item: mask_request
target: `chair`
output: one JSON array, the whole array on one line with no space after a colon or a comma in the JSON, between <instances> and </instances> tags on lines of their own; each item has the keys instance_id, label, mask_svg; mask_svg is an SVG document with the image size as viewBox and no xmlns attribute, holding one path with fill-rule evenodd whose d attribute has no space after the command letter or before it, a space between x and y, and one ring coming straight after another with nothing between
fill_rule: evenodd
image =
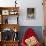
<instances>
[{"instance_id":1,"label":"chair","mask_svg":"<svg viewBox=\"0 0 46 46\"><path fill-rule=\"evenodd\" d=\"M21 46L27 46L29 42L26 43L25 40L28 39L29 41L30 36L32 39L32 36L36 38L37 42L38 43L33 46L41 46L41 45L38 39L37 40L37 35L32 28L28 28L25 33L23 39L22 37ZM30 44L29 46L31 45L31 41Z\"/></svg>"}]
</instances>

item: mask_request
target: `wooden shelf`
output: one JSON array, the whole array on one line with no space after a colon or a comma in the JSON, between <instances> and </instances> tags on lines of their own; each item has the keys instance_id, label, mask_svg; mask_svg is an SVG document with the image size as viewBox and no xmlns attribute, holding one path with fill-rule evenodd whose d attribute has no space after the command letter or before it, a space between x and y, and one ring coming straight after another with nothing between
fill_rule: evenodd
<instances>
[{"instance_id":1,"label":"wooden shelf","mask_svg":"<svg viewBox=\"0 0 46 46\"><path fill-rule=\"evenodd\" d=\"M6 9L10 10L8 9L12 10L13 9L18 10L20 8L18 7L0 7L0 10L8 10Z\"/></svg>"},{"instance_id":2,"label":"wooden shelf","mask_svg":"<svg viewBox=\"0 0 46 46\"><path fill-rule=\"evenodd\" d=\"M18 46L18 43L20 42L16 41L6 41L4 42L5 41L1 42L1 44L0 45L5 46Z\"/></svg>"},{"instance_id":3,"label":"wooden shelf","mask_svg":"<svg viewBox=\"0 0 46 46\"><path fill-rule=\"evenodd\" d=\"M13 30L13 32L15 28L17 31L18 32L20 28L18 24L0 24L1 31L6 28L9 28Z\"/></svg>"},{"instance_id":4,"label":"wooden shelf","mask_svg":"<svg viewBox=\"0 0 46 46\"><path fill-rule=\"evenodd\" d=\"M13 37L13 39L11 39L9 38L10 40L9 41L5 41L4 39L2 39L3 38L2 35L4 35L4 34L2 34L4 29L12 29L10 31L14 31L14 35L15 35L15 33L18 33L19 30L20 28L18 23L18 16L19 16L19 7L0 7L0 20L1 20L1 24L0 23L1 41L0 41L0 46L18 46L18 42L20 41L17 39L17 41L16 41L16 38L14 42L13 40L15 36ZM16 20L17 19L17 24L8 24L8 18L7 17L9 17L9 16L14 16L15 17L17 16ZM18 38L18 36L16 36ZM16 13L16 12L18 12ZM6 18L6 19L5 18ZM16 34L17 35L17 34ZM11 37L12 38L12 37Z\"/></svg>"}]
</instances>

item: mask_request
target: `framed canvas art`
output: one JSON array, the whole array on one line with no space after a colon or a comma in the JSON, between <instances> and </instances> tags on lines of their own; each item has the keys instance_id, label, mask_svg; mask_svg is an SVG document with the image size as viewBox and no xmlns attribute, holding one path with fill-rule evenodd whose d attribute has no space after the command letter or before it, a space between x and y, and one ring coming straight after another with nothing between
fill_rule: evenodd
<instances>
[{"instance_id":1,"label":"framed canvas art","mask_svg":"<svg viewBox=\"0 0 46 46\"><path fill-rule=\"evenodd\" d=\"M9 15L9 10L2 10L2 15Z\"/></svg>"},{"instance_id":2,"label":"framed canvas art","mask_svg":"<svg viewBox=\"0 0 46 46\"><path fill-rule=\"evenodd\" d=\"M35 14L34 16L35 12L35 9L33 8L27 8L27 18L32 19L33 19L35 18Z\"/></svg>"}]
</instances>

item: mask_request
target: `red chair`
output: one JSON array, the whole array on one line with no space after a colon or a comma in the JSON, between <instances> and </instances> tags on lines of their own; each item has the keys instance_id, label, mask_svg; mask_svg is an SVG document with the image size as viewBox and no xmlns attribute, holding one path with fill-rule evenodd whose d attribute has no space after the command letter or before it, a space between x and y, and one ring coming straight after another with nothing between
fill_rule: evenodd
<instances>
[{"instance_id":1,"label":"red chair","mask_svg":"<svg viewBox=\"0 0 46 46\"><path fill-rule=\"evenodd\" d=\"M37 36L35 32L34 32L32 28L28 28L26 32L25 33L24 37L22 39L21 46L27 46L25 42L25 40L33 36L37 39ZM40 42L37 40L38 41L36 45L34 46L41 46Z\"/></svg>"}]
</instances>

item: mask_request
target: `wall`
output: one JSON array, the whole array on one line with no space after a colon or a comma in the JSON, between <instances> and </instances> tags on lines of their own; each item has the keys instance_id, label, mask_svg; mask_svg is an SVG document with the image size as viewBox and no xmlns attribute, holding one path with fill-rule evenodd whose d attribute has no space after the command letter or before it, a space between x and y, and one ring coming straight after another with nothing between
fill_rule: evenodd
<instances>
[{"instance_id":1,"label":"wall","mask_svg":"<svg viewBox=\"0 0 46 46\"><path fill-rule=\"evenodd\" d=\"M22 0L20 1L19 1L21 5L21 6L20 10L21 8L20 14L21 12L20 17L19 19L21 24L19 25L26 26L43 26L43 11L42 0L23 0L25 1ZM27 19L27 8L35 8L35 19L29 19L31 20ZM21 21L20 19L21 17ZM26 23L26 24L25 25L25 23Z\"/></svg>"},{"instance_id":2,"label":"wall","mask_svg":"<svg viewBox=\"0 0 46 46\"><path fill-rule=\"evenodd\" d=\"M19 18L19 24L22 26L43 26L44 22L43 24L43 11L42 0L20 0L22 1L18 0L17 1L18 5L16 5L20 7L19 14L20 15ZM14 1L16 0L8 0L10 1L6 0L0 0L0 6L3 6L1 7L6 6L14 6L15 5ZM27 19L27 8L35 8L35 19ZM9 18L9 20L10 20L10 19ZM25 23L26 23L26 24L25 25Z\"/></svg>"}]
</instances>

